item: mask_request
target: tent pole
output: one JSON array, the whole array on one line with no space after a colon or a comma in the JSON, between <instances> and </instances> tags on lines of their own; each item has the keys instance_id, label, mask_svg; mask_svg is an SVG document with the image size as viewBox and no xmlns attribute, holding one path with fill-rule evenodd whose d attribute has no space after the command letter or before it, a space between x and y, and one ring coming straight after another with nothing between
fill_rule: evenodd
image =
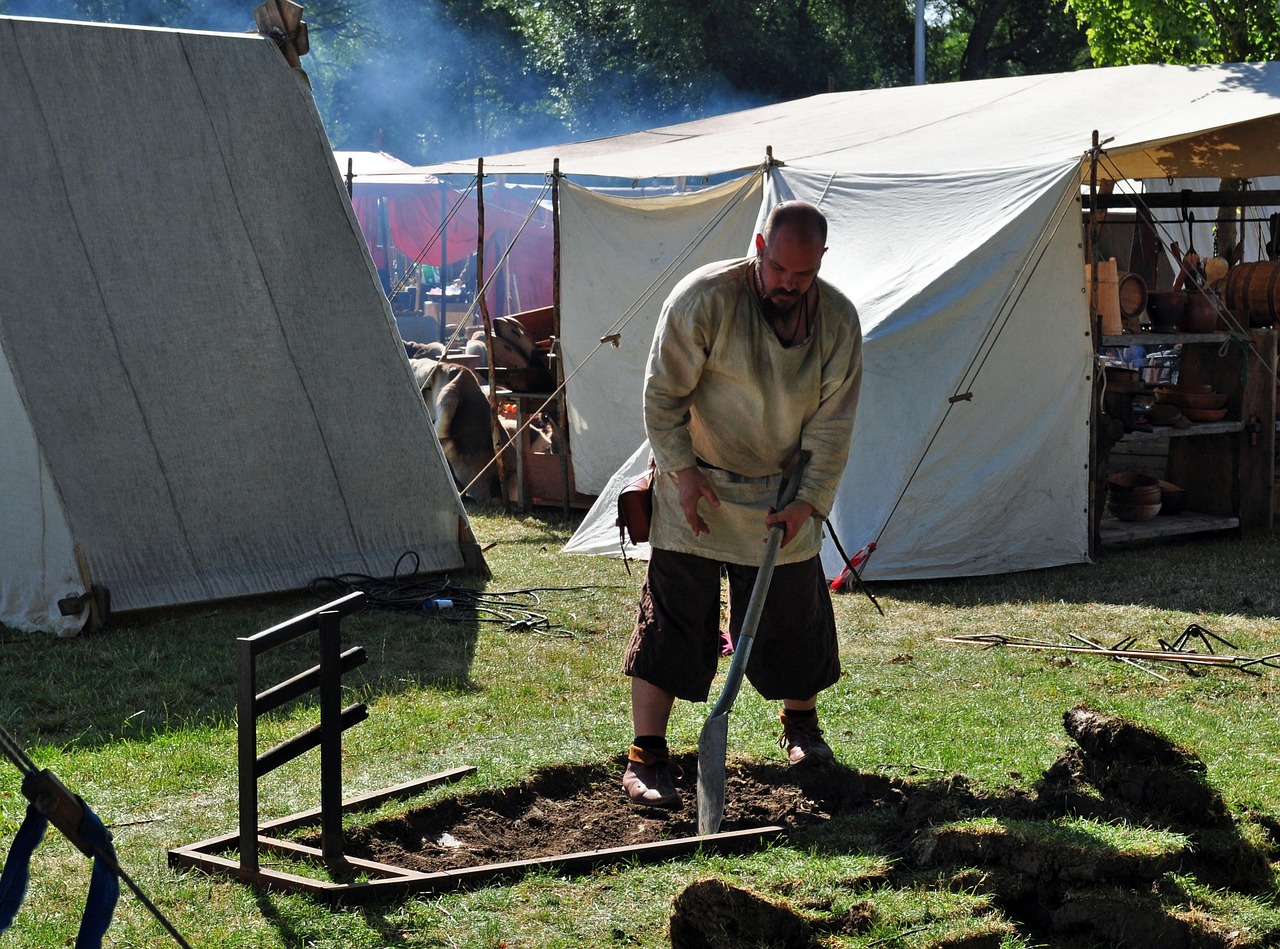
<instances>
[{"instance_id":1,"label":"tent pole","mask_svg":"<svg viewBox=\"0 0 1280 949\"><path fill-rule=\"evenodd\" d=\"M1089 212L1085 235L1085 260L1089 267L1090 278L1088 292L1090 324L1094 332L1095 348L1100 339L1100 316L1098 312L1098 271L1095 258L1095 226L1097 211L1097 171L1099 148L1099 132L1095 129L1092 134L1092 145L1090 153Z\"/></svg>"},{"instance_id":2,"label":"tent pole","mask_svg":"<svg viewBox=\"0 0 1280 949\"><path fill-rule=\"evenodd\" d=\"M506 492L507 474L503 448L507 440L498 409L496 366L493 348L493 328L484 292L485 208L483 190L483 158L478 158L476 195L477 207L477 243L476 288L477 300L484 328L488 373L488 395L496 463L501 496L505 507L509 512L511 500Z\"/></svg>"},{"instance_id":3,"label":"tent pole","mask_svg":"<svg viewBox=\"0 0 1280 949\"><path fill-rule=\"evenodd\" d=\"M561 176L559 158L554 158L551 187L553 224L553 310L552 319L553 329L552 350L555 355L556 376L553 380L556 392L561 393L557 402L558 425L561 433L562 445L560 459L563 513L567 516L570 510L569 468L571 453L566 407L567 393L564 389L563 358L563 348L561 332L561 250L559 184Z\"/></svg>"},{"instance_id":4,"label":"tent pole","mask_svg":"<svg viewBox=\"0 0 1280 949\"><path fill-rule=\"evenodd\" d=\"M444 344L448 338L447 327L447 301L446 270L448 255L447 230L448 212L448 186L442 179L440 183L441 203L441 213L440 262L437 280L439 290L438 321L439 341Z\"/></svg>"},{"instance_id":5,"label":"tent pole","mask_svg":"<svg viewBox=\"0 0 1280 949\"><path fill-rule=\"evenodd\" d=\"M1099 150L1099 132L1095 129L1092 134L1092 145L1090 153L1089 211L1084 236L1085 259L1089 276L1087 291L1089 324L1093 333L1093 361L1094 372L1090 408L1090 430L1093 434L1089 444L1089 527L1088 552L1090 559L1095 559L1100 537L1101 506L1104 502L1106 455L1097 436L1101 420L1099 405L1101 386L1098 377L1103 374L1097 355L1101 339L1101 318L1098 312L1098 269L1095 254L1094 232L1097 209L1097 170Z\"/></svg>"}]
</instances>

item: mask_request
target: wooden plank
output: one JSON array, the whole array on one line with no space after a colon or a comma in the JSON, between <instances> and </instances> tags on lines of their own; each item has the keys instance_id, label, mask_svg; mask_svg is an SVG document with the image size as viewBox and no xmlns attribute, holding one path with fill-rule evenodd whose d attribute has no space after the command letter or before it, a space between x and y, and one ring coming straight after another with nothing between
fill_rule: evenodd
<instances>
[{"instance_id":1,"label":"wooden plank","mask_svg":"<svg viewBox=\"0 0 1280 949\"><path fill-rule=\"evenodd\" d=\"M704 850L710 852L740 852L776 839L786 833L782 826L768 825L762 827L613 848L537 858L424 874L413 880L374 880L350 885L341 890L329 890L325 895L339 902L362 902L374 899L397 898L412 894L443 892L474 884L518 876L535 869L546 869L564 872L582 872L625 859L632 859L642 862L655 862Z\"/></svg>"},{"instance_id":2,"label":"wooden plank","mask_svg":"<svg viewBox=\"0 0 1280 949\"><path fill-rule=\"evenodd\" d=\"M1217 422L1207 422L1193 423L1184 429L1170 426L1152 426L1152 432L1137 431L1126 433L1116 446L1176 438L1217 434L1228 434L1242 431L1245 427L1243 422L1234 420L1225 420Z\"/></svg>"},{"instance_id":3,"label":"wooden plank","mask_svg":"<svg viewBox=\"0 0 1280 949\"><path fill-rule=\"evenodd\" d=\"M398 874L380 879L349 884L333 883L273 870L246 871L235 860L207 851L215 844L230 846L239 839L235 834L169 850L169 865L223 873L279 892L305 892L335 904L360 903L379 898L401 898L415 894L444 892L477 883L518 876L535 869L550 869L565 872L583 872L626 859L655 862L701 851L724 853L743 852L784 836L786 829L778 825L766 825L754 828L633 845L443 871L429 874L346 857L343 861L357 868ZM265 837L263 845L274 851L303 853L310 858L320 851Z\"/></svg>"},{"instance_id":4,"label":"wooden plank","mask_svg":"<svg viewBox=\"0 0 1280 949\"><path fill-rule=\"evenodd\" d=\"M329 863L321 849L286 840L264 836L259 836L259 846L264 850L283 856L313 860L323 864ZM341 866L364 871L385 879L400 879L423 876L418 872L344 854L338 859Z\"/></svg>"},{"instance_id":5,"label":"wooden plank","mask_svg":"<svg viewBox=\"0 0 1280 949\"><path fill-rule=\"evenodd\" d=\"M1249 338L1250 346L1246 361L1247 379L1242 395L1240 416L1249 428L1239 438L1239 514L1242 532L1271 529L1274 516L1275 427L1275 405L1277 346L1277 332L1272 328L1251 331Z\"/></svg>"},{"instance_id":6,"label":"wooden plank","mask_svg":"<svg viewBox=\"0 0 1280 949\"><path fill-rule=\"evenodd\" d=\"M1240 526L1239 518L1231 516L1209 515L1187 512L1166 516L1157 516L1147 521L1129 522L1113 519L1103 520L1100 529L1102 543L1114 543L1144 540L1195 533L1234 529Z\"/></svg>"},{"instance_id":7,"label":"wooden plank","mask_svg":"<svg viewBox=\"0 0 1280 949\"><path fill-rule=\"evenodd\" d=\"M342 807L344 813L360 812L374 809L391 800L401 800L421 794L432 785L440 783L453 783L476 772L475 766L461 766L456 768L344 800ZM318 807L259 824L259 830L277 832L316 823L321 813Z\"/></svg>"}]
</instances>

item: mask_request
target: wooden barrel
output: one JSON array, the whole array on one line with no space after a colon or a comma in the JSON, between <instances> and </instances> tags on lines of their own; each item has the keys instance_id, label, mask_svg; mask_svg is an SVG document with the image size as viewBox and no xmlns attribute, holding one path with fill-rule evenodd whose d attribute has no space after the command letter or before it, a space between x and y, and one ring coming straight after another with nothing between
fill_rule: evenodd
<instances>
[{"instance_id":1,"label":"wooden barrel","mask_svg":"<svg viewBox=\"0 0 1280 949\"><path fill-rule=\"evenodd\" d=\"M1118 291L1120 310L1122 317L1132 317L1139 316L1145 312L1147 301L1147 287L1145 281L1139 274L1130 272L1119 273L1118 286Z\"/></svg>"},{"instance_id":2,"label":"wooden barrel","mask_svg":"<svg viewBox=\"0 0 1280 949\"><path fill-rule=\"evenodd\" d=\"M1230 270L1226 279L1224 295L1227 308L1236 313L1248 312L1253 325L1264 325L1275 322L1280 313L1280 261L1261 261L1238 264Z\"/></svg>"}]
</instances>

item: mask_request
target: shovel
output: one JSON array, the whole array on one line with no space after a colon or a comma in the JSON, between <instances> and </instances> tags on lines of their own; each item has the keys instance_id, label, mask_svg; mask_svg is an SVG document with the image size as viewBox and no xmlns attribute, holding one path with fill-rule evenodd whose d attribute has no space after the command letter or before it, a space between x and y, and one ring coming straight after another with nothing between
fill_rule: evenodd
<instances>
[{"instance_id":1,"label":"shovel","mask_svg":"<svg viewBox=\"0 0 1280 949\"><path fill-rule=\"evenodd\" d=\"M725 766L729 713L741 685L785 529L784 525L776 524L770 531L764 556L756 577L733 657L719 698L702 729L699 740L697 780L698 834L702 836L716 833L723 819L726 777ZM800 451L792 475L780 485L774 511L781 511L794 499L810 452Z\"/></svg>"}]
</instances>

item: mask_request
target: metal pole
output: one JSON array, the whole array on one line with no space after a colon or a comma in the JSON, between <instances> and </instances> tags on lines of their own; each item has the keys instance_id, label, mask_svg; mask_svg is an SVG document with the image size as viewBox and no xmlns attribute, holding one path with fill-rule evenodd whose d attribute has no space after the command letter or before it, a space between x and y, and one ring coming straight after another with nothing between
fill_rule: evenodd
<instances>
[{"instance_id":1,"label":"metal pole","mask_svg":"<svg viewBox=\"0 0 1280 949\"><path fill-rule=\"evenodd\" d=\"M925 0L916 0L915 9L915 46L914 81L916 85L925 85L925 35L924 22Z\"/></svg>"}]
</instances>

